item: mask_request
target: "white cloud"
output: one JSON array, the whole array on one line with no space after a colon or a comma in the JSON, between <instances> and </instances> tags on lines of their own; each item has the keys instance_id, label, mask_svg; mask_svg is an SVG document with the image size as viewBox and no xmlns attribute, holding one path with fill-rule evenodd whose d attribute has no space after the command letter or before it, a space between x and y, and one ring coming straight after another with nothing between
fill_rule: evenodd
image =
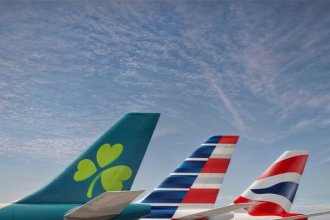
<instances>
[{"instance_id":1,"label":"white cloud","mask_svg":"<svg viewBox=\"0 0 330 220\"><path fill-rule=\"evenodd\" d=\"M88 139L36 139L29 141L21 139L4 138L0 138L0 144L1 148L0 155L6 156L7 155L18 155L26 157L43 158L41 159L47 160L49 159L56 163L61 163L66 162L76 156L83 151L86 147L89 141Z\"/></svg>"},{"instance_id":2,"label":"white cloud","mask_svg":"<svg viewBox=\"0 0 330 220\"><path fill-rule=\"evenodd\" d=\"M35 25L32 21L36 18L46 16L47 12L38 7L28 7L22 15L24 19L11 21L12 15L4 13L2 22L14 22L17 28L15 34L12 38L3 37L1 42L8 52L0 58L5 67L4 72L30 76L34 84L19 81L10 94L30 98L26 89L35 86L54 87L67 82L46 79L31 73L58 72L69 74L70 89L63 96L70 97L70 92L84 89L83 80L74 83L70 81L83 75L87 78L99 77L100 81L95 84L96 88L102 81L110 83L108 96L101 96L96 92L95 100L102 102L97 108L105 110L107 99L115 99L118 104L112 109L118 113L126 109L139 110L160 108L164 113L189 121L185 116L186 106L196 103L201 112L211 109L220 117L248 136L265 137L263 140L283 136L281 127L301 127L304 120L311 120L303 116L310 110L320 112L323 118L328 117L327 113L323 114L329 106L330 97L327 91L328 85L323 89L305 80L295 80L310 74L300 70L291 70L296 66L311 66L306 60L314 58L325 46L319 43L325 40L329 33L318 23L314 26L311 34L305 27L309 25L308 19L303 19L301 24L292 26L288 23L282 24L275 20L276 14L270 7L255 14L249 12L248 6L237 3L220 3L211 10L202 11L204 6L193 7L186 3L177 3L169 2L164 4L171 9L165 17L153 10L159 3L137 4L133 2L104 2L99 5L87 3L82 12L79 7L63 7L59 4L54 4L55 12L45 21ZM304 119L288 124L288 120L299 111ZM312 65L323 64L323 60L316 60ZM36 40L34 33L43 30ZM115 89L116 86L125 88L130 95L125 94L125 89ZM230 22L225 22L221 16L230 18ZM7 85L18 78L8 79ZM307 15L317 8L306 10ZM294 45L294 49L286 49L290 44ZM39 103L32 108L40 109ZM121 100L114 95L126 97ZM309 126L318 126L311 121ZM35 89L37 94L44 91ZM201 16L193 16L196 11ZM218 101L224 104L212 104ZM254 135L260 131L264 134ZM178 83L185 86L177 87ZM165 101L165 96L171 97ZM299 39L292 43L292 39ZM273 127L266 126L271 123Z\"/></svg>"},{"instance_id":3,"label":"white cloud","mask_svg":"<svg viewBox=\"0 0 330 220\"><path fill-rule=\"evenodd\" d=\"M209 83L213 88L214 90L218 95L220 99L225 106L229 111L234 119L233 124L239 128L241 132L246 132L246 126L243 120L236 109L233 105L231 100L229 99L224 91L221 86L219 82L220 80L217 79L220 77L214 74L208 73L206 78L208 79Z\"/></svg>"}]
</instances>

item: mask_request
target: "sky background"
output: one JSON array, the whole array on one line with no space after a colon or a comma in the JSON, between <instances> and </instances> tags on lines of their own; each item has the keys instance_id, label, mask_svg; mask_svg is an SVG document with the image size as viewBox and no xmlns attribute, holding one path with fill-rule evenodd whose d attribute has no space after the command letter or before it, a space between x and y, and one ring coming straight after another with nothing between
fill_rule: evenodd
<instances>
[{"instance_id":1,"label":"sky background","mask_svg":"<svg viewBox=\"0 0 330 220\"><path fill-rule=\"evenodd\" d=\"M256 179L261 172L285 150L302 149L310 151L310 157L295 200L294 211L311 212L330 209L330 1L282 1L104 1L54 1L0 1L0 202L8 202L22 197L39 188L55 176L99 135L126 112L161 112L161 117L133 188L150 190L155 187L184 159L210 135L219 134L240 134L240 139L227 176L224 182L218 205L228 204Z\"/></svg>"}]
</instances>

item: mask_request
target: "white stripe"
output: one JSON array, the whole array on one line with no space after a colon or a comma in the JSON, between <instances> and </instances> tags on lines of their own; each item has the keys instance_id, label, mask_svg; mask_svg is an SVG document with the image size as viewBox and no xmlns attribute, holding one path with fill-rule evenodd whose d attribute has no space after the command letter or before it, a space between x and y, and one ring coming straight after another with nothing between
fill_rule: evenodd
<instances>
[{"instance_id":1,"label":"white stripe","mask_svg":"<svg viewBox=\"0 0 330 220\"><path fill-rule=\"evenodd\" d=\"M213 154L209 157L211 158L224 159L231 159L232 155L233 154Z\"/></svg>"},{"instance_id":2,"label":"white stripe","mask_svg":"<svg viewBox=\"0 0 330 220\"><path fill-rule=\"evenodd\" d=\"M153 190L155 190L160 191L158 190L169 191L187 191L190 189L188 188L157 188Z\"/></svg>"},{"instance_id":3,"label":"white stripe","mask_svg":"<svg viewBox=\"0 0 330 220\"><path fill-rule=\"evenodd\" d=\"M184 161L206 161L209 159L207 158L188 158Z\"/></svg>"},{"instance_id":4,"label":"white stripe","mask_svg":"<svg viewBox=\"0 0 330 220\"><path fill-rule=\"evenodd\" d=\"M287 199L287 198L280 195L274 194L256 194L251 191L252 190L247 190L244 194L243 196L248 199L253 200L275 203L279 205L283 208L284 208L286 212L289 212L292 204L290 200Z\"/></svg>"},{"instance_id":5,"label":"white stripe","mask_svg":"<svg viewBox=\"0 0 330 220\"><path fill-rule=\"evenodd\" d=\"M220 184L212 184L196 183L195 185L195 182L191 188L198 189L220 189Z\"/></svg>"},{"instance_id":6,"label":"white stripe","mask_svg":"<svg viewBox=\"0 0 330 220\"><path fill-rule=\"evenodd\" d=\"M283 153L273 164L277 163L281 161L292 157L304 155L308 155L308 152L306 151L287 151Z\"/></svg>"},{"instance_id":7,"label":"white stripe","mask_svg":"<svg viewBox=\"0 0 330 220\"><path fill-rule=\"evenodd\" d=\"M216 148L231 149L235 148L236 145L234 144L216 144Z\"/></svg>"},{"instance_id":8,"label":"white stripe","mask_svg":"<svg viewBox=\"0 0 330 220\"><path fill-rule=\"evenodd\" d=\"M190 175L194 175L198 176L200 174L198 173L172 173L169 175L183 175L181 176Z\"/></svg>"},{"instance_id":9,"label":"white stripe","mask_svg":"<svg viewBox=\"0 0 330 220\"><path fill-rule=\"evenodd\" d=\"M224 178L226 174L224 173L200 173L198 177L199 178Z\"/></svg>"},{"instance_id":10,"label":"white stripe","mask_svg":"<svg viewBox=\"0 0 330 220\"><path fill-rule=\"evenodd\" d=\"M234 147L226 148L218 147L220 148L215 148L215 149L210 157L211 158L231 158L234 150L235 149Z\"/></svg>"},{"instance_id":11,"label":"white stripe","mask_svg":"<svg viewBox=\"0 0 330 220\"><path fill-rule=\"evenodd\" d=\"M205 143L200 145L201 146L215 146L215 147L220 144L209 143Z\"/></svg>"},{"instance_id":12,"label":"white stripe","mask_svg":"<svg viewBox=\"0 0 330 220\"><path fill-rule=\"evenodd\" d=\"M257 189L266 188L282 182L293 182L299 184L301 177L301 175L297 173L293 173L285 173L269 177L261 179L256 181L251 185L250 189Z\"/></svg>"},{"instance_id":13,"label":"white stripe","mask_svg":"<svg viewBox=\"0 0 330 220\"><path fill-rule=\"evenodd\" d=\"M220 174L216 173L201 173L196 179L192 186L192 188L205 188L220 189L220 186L223 181L225 174L223 173Z\"/></svg>"}]
</instances>

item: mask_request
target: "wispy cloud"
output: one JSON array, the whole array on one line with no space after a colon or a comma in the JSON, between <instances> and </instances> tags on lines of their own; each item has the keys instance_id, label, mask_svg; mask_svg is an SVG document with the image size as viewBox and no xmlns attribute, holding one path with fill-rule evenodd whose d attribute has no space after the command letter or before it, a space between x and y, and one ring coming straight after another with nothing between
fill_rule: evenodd
<instances>
[{"instance_id":1,"label":"wispy cloud","mask_svg":"<svg viewBox=\"0 0 330 220\"><path fill-rule=\"evenodd\" d=\"M243 120L240 115L236 109L233 105L231 100L229 99L219 83L218 76L214 74L209 73L208 72L207 77L209 83L213 88L219 97L222 102L229 111L234 119L233 124L237 126L241 132L246 132L246 126Z\"/></svg>"},{"instance_id":2,"label":"wispy cloud","mask_svg":"<svg viewBox=\"0 0 330 220\"><path fill-rule=\"evenodd\" d=\"M212 109L216 115L249 137L262 130L264 137L281 137L282 126L296 128L301 127L303 122L299 119L290 120L297 111L303 115L308 115L308 111L317 111L324 118L329 117L329 96L327 90L329 86L325 81L320 85L308 80L313 77L307 72L325 64L324 59L329 56L321 42L325 42L330 33L322 25L330 18L326 15L323 22L316 22L311 33L306 27L312 22L308 19L297 22L290 14L290 7L282 12L293 21L282 24L272 7L251 14L252 7L239 3L211 3L194 7L184 2L175 4L173 2L161 3L171 9L165 17L162 13L154 13L153 9L158 7L159 3L145 4L136 4L132 2L100 2L100 5L86 3L83 14L76 3L68 3L73 7L64 7L58 3L50 3L55 10L51 16L38 5L30 6L22 13L19 8L14 8L24 19L12 20L12 14L2 13L2 24L16 24L6 30L1 39L4 50L0 57L4 67L5 76L1 81L5 91L0 98L2 107L9 117L22 117L30 111L42 116L57 115L59 106L70 104L75 111L75 102L81 104L84 98L89 104L98 103L95 107L101 112L111 109L113 118L125 109L137 111L160 109L164 113L191 123L185 114L186 106L192 105L201 112ZM316 4L310 8L302 8L298 13L314 15L315 11L320 10L321 5ZM26 104L26 100L43 93L39 99L29 103L30 109L23 109ZM75 115L90 115L89 108L80 108L81 113ZM58 94L50 101L46 101L49 92ZM41 17L48 17L37 25L32 21ZM262 121L267 121L275 127L266 129ZM230 17L230 23L220 19L219 13L226 17ZM314 59L321 50L324 58ZM59 85L63 85L63 91L53 90ZM45 112L48 106L52 106L55 111ZM12 37L6 37L14 29L16 34ZM108 98L119 105L112 105L107 102ZM224 105L215 105L215 101L219 101ZM83 96L79 96L79 91L85 91ZM35 41L36 32L41 32ZM290 39L299 39L294 44ZM311 121L310 126L318 126ZM192 16L198 12L200 16ZM27 78L20 80L18 76ZM18 110L23 114L17 115ZM312 17L316 21L319 17Z\"/></svg>"},{"instance_id":3,"label":"wispy cloud","mask_svg":"<svg viewBox=\"0 0 330 220\"><path fill-rule=\"evenodd\" d=\"M68 140L62 139L34 139L29 141L22 139L0 138L0 146L6 146L1 148L0 155L2 156L11 155L15 155L18 157L27 156L41 159L45 160L49 159L57 163L64 163L74 159L74 157L81 153L82 150L86 149L87 145L90 140L86 139L75 139Z\"/></svg>"}]
</instances>

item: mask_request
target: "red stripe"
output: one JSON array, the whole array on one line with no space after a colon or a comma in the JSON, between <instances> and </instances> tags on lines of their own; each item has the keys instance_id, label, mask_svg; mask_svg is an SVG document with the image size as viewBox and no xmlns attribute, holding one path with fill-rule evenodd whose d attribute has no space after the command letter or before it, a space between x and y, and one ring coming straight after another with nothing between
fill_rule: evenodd
<instances>
[{"instance_id":1,"label":"red stripe","mask_svg":"<svg viewBox=\"0 0 330 220\"><path fill-rule=\"evenodd\" d=\"M209 158L205 165L204 166L201 171L201 173L226 173L228 167L230 162L230 159L226 158L225 159L221 158Z\"/></svg>"},{"instance_id":2,"label":"red stripe","mask_svg":"<svg viewBox=\"0 0 330 220\"><path fill-rule=\"evenodd\" d=\"M258 179L260 179L276 175L284 173L293 172L301 174L303 173L304 169L308 156L309 155L301 155L293 157L292 157L278 162L267 169Z\"/></svg>"},{"instance_id":3,"label":"red stripe","mask_svg":"<svg viewBox=\"0 0 330 220\"><path fill-rule=\"evenodd\" d=\"M252 206L254 207L245 208L250 215L255 216L277 215L287 214L287 212L279 205L275 203L258 200L258 202L265 202L263 203L258 205ZM256 202L255 200L251 200L241 196L234 201L235 204L241 203L245 203Z\"/></svg>"},{"instance_id":4,"label":"red stripe","mask_svg":"<svg viewBox=\"0 0 330 220\"><path fill-rule=\"evenodd\" d=\"M240 196L234 200L233 203L237 204L240 203L249 203L254 201L252 200L250 200L244 197Z\"/></svg>"},{"instance_id":5,"label":"red stripe","mask_svg":"<svg viewBox=\"0 0 330 220\"><path fill-rule=\"evenodd\" d=\"M221 189L198 189L190 188L182 202L183 203L215 203L217 197L220 190Z\"/></svg>"},{"instance_id":6,"label":"red stripe","mask_svg":"<svg viewBox=\"0 0 330 220\"><path fill-rule=\"evenodd\" d=\"M275 203L270 202L267 202L248 208L247 209L250 215L260 215L263 213L270 213L274 215L282 214L286 214L286 211L279 205Z\"/></svg>"},{"instance_id":7,"label":"red stripe","mask_svg":"<svg viewBox=\"0 0 330 220\"><path fill-rule=\"evenodd\" d=\"M250 215L255 216L274 216L287 217L300 215L302 214L292 213L287 213L282 207L277 204L269 202L266 202L259 205L254 206L246 209ZM256 200L251 200L241 196L234 201L235 204L244 203L256 202L254 201ZM298 220L307 220L307 218L302 217L302 218Z\"/></svg>"},{"instance_id":8,"label":"red stripe","mask_svg":"<svg viewBox=\"0 0 330 220\"><path fill-rule=\"evenodd\" d=\"M218 143L221 144L236 144L238 142L239 136L221 136L221 137Z\"/></svg>"}]
</instances>

